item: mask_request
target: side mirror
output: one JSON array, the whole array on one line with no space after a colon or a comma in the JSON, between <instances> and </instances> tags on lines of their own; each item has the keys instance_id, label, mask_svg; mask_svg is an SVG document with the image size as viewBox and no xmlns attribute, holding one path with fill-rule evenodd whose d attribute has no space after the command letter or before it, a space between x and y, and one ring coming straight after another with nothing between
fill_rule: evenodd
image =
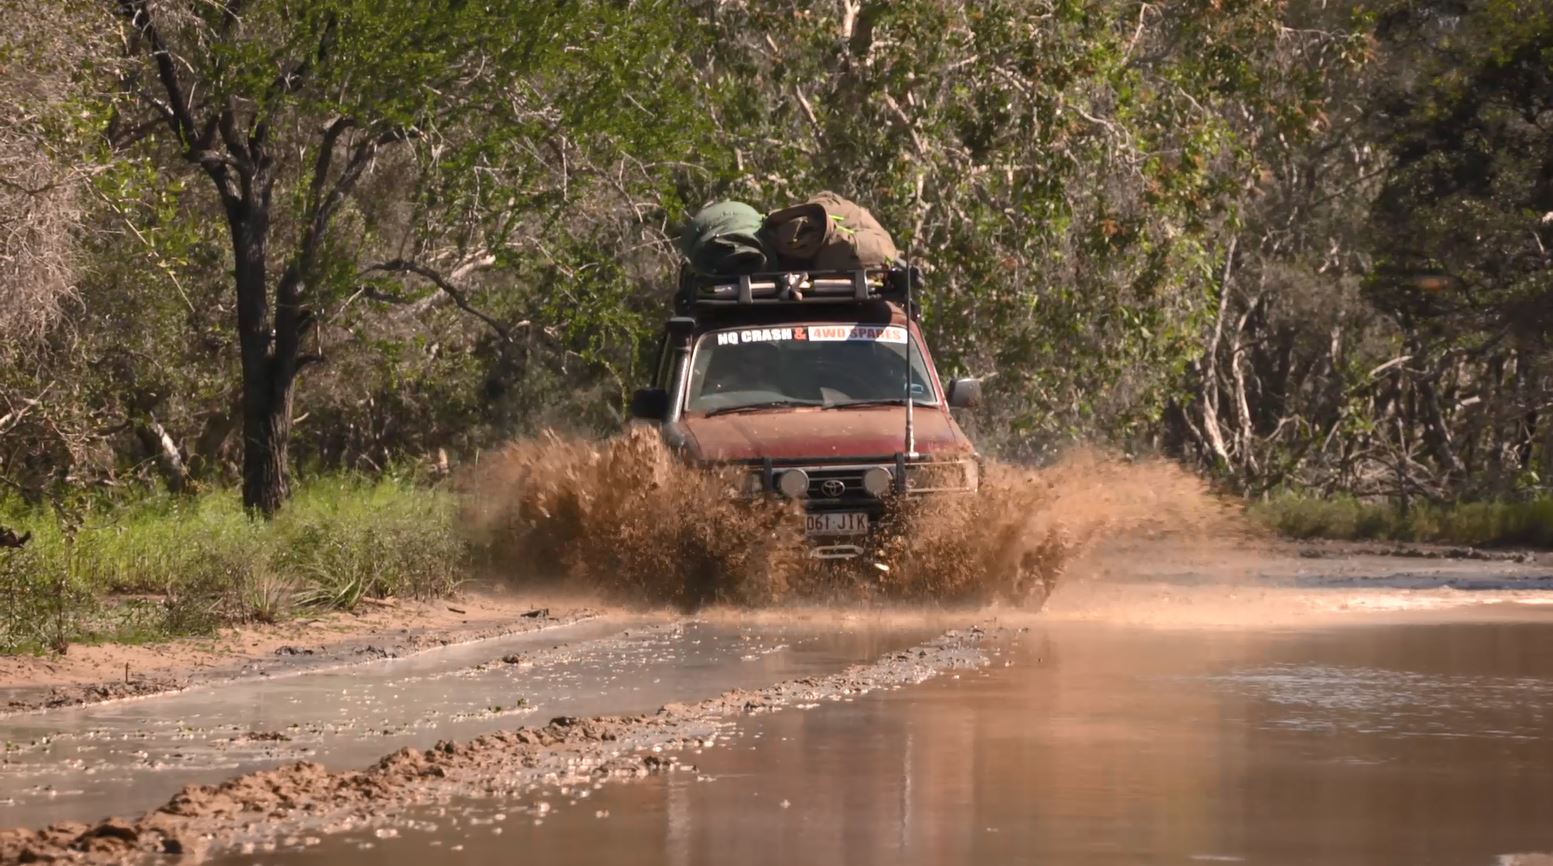
<instances>
[{"instance_id":1,"label":"side mirror","mask_svg":"<svg viewBox=\"0 0 1553 866\"><path fill-rule=\"evenodd\" d=\"M974 408L980 404L982 397L982 384L980 379L970 378L951 379L948 388L947 397L948 405L953 408Z\"/></svg>"},{"instance_id":2,"label":"side mirror","mask_svg":"<svg viewBox=\"0 0 1553 866\"><path fill-rule=\"evenodd\" d=\"M661 421L665 420L669 407L669 396L666 390L659 388L645 388L634 391L630 403L630 414L633 418L646 420Z\"/></svg>"}]
</instances>

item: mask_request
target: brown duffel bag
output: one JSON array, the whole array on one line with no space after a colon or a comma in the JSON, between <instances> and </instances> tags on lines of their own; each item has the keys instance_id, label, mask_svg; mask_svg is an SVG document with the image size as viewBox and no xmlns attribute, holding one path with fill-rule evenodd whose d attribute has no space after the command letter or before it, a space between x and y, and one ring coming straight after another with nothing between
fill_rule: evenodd
<instances>
[{"instance_id":1,"label":"brown duffel bag","mask_svg":"<svg viewBox=\"0 0 1553 866\"><path fill-rule=\"evenodd\" d=\"M807 202L771 213L766 217L763 228L767 248L775 252L783 267L810 270L850 270L884 268L895 263L901 256L890 235L867 209L828 190L820 193Z\"/></svg>"}]
</instances>

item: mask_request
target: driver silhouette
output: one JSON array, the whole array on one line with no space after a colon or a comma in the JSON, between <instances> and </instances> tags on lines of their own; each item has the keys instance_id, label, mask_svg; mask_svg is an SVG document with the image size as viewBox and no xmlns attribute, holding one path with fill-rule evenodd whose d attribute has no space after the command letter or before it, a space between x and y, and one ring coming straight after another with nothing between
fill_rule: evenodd
<instances>
[{"instance_id":1,"label":"driver silhouette","mask_svg":"<svg viewBox=\"0 0 1553 866\"><path fill-rule=\"evenodd\" d=\"M703 391L721 393L743 391L764 391L781 393L780 352L776 344L765 342L755 342L717 348Z\"/></svg>"}]
</instances>

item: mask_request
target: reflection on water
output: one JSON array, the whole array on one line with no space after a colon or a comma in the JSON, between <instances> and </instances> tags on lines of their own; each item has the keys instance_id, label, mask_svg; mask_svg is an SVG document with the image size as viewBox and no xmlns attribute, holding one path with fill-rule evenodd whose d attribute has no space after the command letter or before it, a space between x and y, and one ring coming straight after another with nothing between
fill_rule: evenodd
<instances>
[{"instance_id":1,"label":"reflection on water","mask_svg":"<svg viewBox=\"0 0 1553 866\"><path fill-rule=\"evenodd\" d=\"M516 855L546 863L778 864L843 863L1357 863L1540 864L1553 845L1553 625L1550 621L1368 626L1302 632L1150 631L1073 624L1032 632L1010 653L1013 665L803 712L787 712L751 721L744 738L695 758L707 779L686 773L601 789L586 799L554 797L542 820L513 804L470 804L458 822L363 851L364 840L336 840L306 854L270 855L265 861L411 863L458 845L461 861L506 864ZM495 826L478 822L499 812L506 818Z\"/></svg>"}]
</instances>

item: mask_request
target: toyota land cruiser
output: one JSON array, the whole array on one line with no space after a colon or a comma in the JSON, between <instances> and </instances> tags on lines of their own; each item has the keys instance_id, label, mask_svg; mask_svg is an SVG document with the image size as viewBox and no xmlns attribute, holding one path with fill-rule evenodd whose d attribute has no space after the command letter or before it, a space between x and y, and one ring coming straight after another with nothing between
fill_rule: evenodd
<instances>
[{"instance_id":1,"label":"toyota land cruiser","mask_svg":"<svg viewBox=\"0 0 1553 866\"><path fill-rule=\"evenodd\" d=\"M665 443L693 464L741 468L745 494L783 496L802 503L811 557L844 560L870 554L882 521L900 497L977 491L980 458L949 410L978 403L981 387L976 379L941 381L920 331L911 297L914 269L899 264L887 270L777 273L703 279L686 284L662 335L653 384L632 396L632 416L659 425Z\"/></svg>"}]
</instances>

